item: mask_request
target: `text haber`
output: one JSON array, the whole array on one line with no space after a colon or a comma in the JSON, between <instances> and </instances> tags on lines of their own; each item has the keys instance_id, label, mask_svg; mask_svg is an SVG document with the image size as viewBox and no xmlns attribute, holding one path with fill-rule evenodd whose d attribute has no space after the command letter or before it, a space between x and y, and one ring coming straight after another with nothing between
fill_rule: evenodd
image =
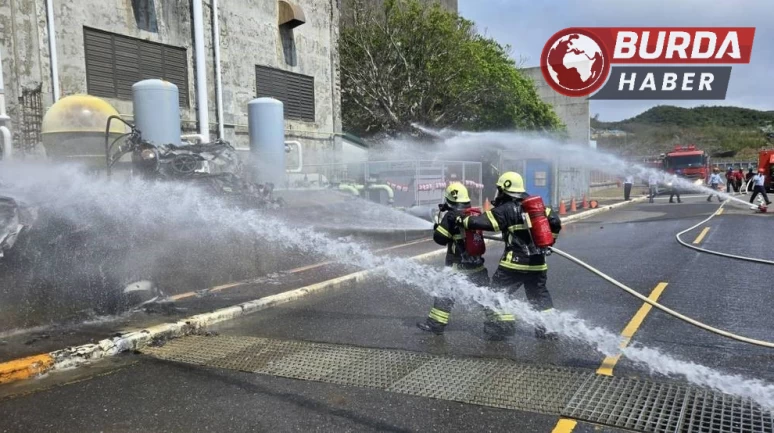
<instances>
[{"instance_id":1,"label":"text haber","mask_svg":"<svg viewBox=\"0 0 774 433\"><path fill-rule=\"evenodd\" d=\"M643 91L647 90L654 91L673 91L678 89L678 78L681 78L680 83L680 91L694 91L693 83L699 74L698 91L712 91L711 85L715 78L713 73L709 72L704 72L700 74L693 72L687 72L680 74L672 72L668 72L663 75L661 83L657 83L656 75L653 72L640 75L641 81L637 87L638 78L637 73L633 73L629 76L625 73L620 73L618 91L628 90L629 91L634 91L636 87L638 91Z\"/></svg>"}]
</instances>

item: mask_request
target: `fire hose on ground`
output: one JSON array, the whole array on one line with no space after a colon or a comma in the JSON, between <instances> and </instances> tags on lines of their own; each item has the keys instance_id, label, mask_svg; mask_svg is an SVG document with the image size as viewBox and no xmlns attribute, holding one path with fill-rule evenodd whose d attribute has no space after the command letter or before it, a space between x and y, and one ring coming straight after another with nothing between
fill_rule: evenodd
<instances>
[{"instance_id":1,"label":"fire hose on ground","mask_svg":"<svg viewBox=\"0 0 774 433\"><path fill-rule=\"evenodd\" d=\"M738 341L758 346L770 348L774 348L774 342L763 341L742 336L720 329L711 326L686 316L656 302L641 294L592 266L569 254L554 247L550 247L550 251L586 269L634 297L674 317L706 331L728 338ZM501 237L485 235L485 238L490 240L503 241Z\"/></svg>"},{"instance_id":2,"label":"fire hose on ground","mask_svg":"<svg viewBox=\"0 0 774 433\"><path fill-rule=\"evenodd\" d=\"M697 251L719 256L739 260L768 265L774 265L774 261L763 259L731 254L707 249L692 245L682 240L681 236L708 222L718 214L717 212L713 212L709 217L695 225L677 234L676 239L680 244L686 247ZM722 209L726 203L723 203L719 209Z\"/></svg>"}]
</instances>

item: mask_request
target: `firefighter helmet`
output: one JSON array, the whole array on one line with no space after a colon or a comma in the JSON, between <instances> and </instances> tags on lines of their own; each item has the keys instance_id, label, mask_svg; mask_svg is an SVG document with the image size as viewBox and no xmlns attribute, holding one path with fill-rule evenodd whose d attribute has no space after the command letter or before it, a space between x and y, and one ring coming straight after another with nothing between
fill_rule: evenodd
<instances>
[{"instance_id":1,"label":"firefighter helmet","mask_svg":"<svg viewBox=\"0 0 774 433\"><path fill-rule=\"evenodd\" d=\"M444 193L444 197L448 205L456 208L470 206L470 199L468 191L466 187L461 183L455 183L450 184L446 189Z\"/></svg>"},{"instance_id":2,"label":"firefighter helmet","mask_svg":"<svg viewBox=\"0 0 774 433\"><path fill-rule=\"evenodd\" d=\"M496 184L497 188L504 193L513 197L521 197L526 192L522 176L515 172L506 172L500 176Z\"/></svg>"}]
</instances>

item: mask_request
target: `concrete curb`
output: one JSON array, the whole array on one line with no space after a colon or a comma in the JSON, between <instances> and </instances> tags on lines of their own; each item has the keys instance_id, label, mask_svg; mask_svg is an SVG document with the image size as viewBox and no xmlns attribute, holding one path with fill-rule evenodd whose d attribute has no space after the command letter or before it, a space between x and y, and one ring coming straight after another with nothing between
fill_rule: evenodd
<instances>
[{"instance_id":1,"label":"concrete curb","mask_svg":"<svg viewBox=\"0 0 774 433\"><path fill-rule=\"evenodd\" d=\"M101 340L97 343L71 347L52 352L0 363L0 384L5 384L35 377L52 372L71 369L92 361L116 355L123 352L137 350L155 341L184 336L204 329L209 326L303 298L314 293L334 289L340 289L363 282L376 275L379 268L375 268L356 272L296 289L206 313L195 315L175 322L162 324ZM445 248L411 257L412 260L425 261L445 254Z\"/></svg>"},{"instance_id":2,"label":"concrete curb","mask_svg":"<svg viewBox=\"0 0 774 433\"><path fill-rule=\"evenodd\" d=\"M49 373L75 368L89 362L119 354L128 351L138 350L154 341L184 336L204 329L209 326L297 300L314 293L332 289L340 289L361 283L376 275L380 268L375 268L356 272L296 289L213 311L188 317L175 322L162 324L130 332L100 341L96 343L70 347L65 349L0 363L0 385L36 377ZM562 220L566 225L587 217L646 199L640 198L627 202L623 202L569 216ZM431 260L446 253L446 249L443 248L409 258L421 262Z\"/></svg>"}]
</instances>

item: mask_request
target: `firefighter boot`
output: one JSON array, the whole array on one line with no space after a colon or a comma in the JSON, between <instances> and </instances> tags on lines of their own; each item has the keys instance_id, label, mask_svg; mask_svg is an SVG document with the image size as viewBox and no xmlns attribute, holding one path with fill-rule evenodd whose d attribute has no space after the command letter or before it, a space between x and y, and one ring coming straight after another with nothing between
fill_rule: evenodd
<instances>
[{"instance_id":1,"label":"firefighter boot","mask_svg":"<svg viewBox=\"0 0 774 433\"><path fill-rule=\"evenodd\" d=\"M422 330L427 332L431 332L437 335L442 335L450 317L451 301L446 299L436 299L434 307L430 311L429 315L425 321L417 323L417 327ZM446 305L446 309L442 307Z\"/></svg>"},{"instance_id":2,"label":"firefighter boot","mask_svg":"<svg viewBox=\"0 0 774 433\"><path fill-rule=\"evenodd\" d=\"M487 319L484 324L484 334L486 339L490 341L502 341L509 337L515 335L515 319L513 315L507 314L502 314L487 312Z\"/></svg>"},{"instance_id":3,"label":"firefighter boot","mask_svg":"<svg viewBox=\"0 0 774 433\"><path fill-rule=\"evenodd\" d=\"M535 336L537 339L548 340L553 341L558 340L559 337L557 333L552 332L548 332L543 326L538 326L535 330Z\"/></svg>"},{"instance_id":4,"label":"firefighter boot","mask_svg":"<svg viewBox=\"0 0 774 433\"><path fill-rule=\"evenodd\" d=\"M436 335L443 335L444 331L444 326L433 322L432 320L428 319L428 320L420 322L416 324L419 329L426 332L430 332Z\"/></svg>"}]
</instances>

